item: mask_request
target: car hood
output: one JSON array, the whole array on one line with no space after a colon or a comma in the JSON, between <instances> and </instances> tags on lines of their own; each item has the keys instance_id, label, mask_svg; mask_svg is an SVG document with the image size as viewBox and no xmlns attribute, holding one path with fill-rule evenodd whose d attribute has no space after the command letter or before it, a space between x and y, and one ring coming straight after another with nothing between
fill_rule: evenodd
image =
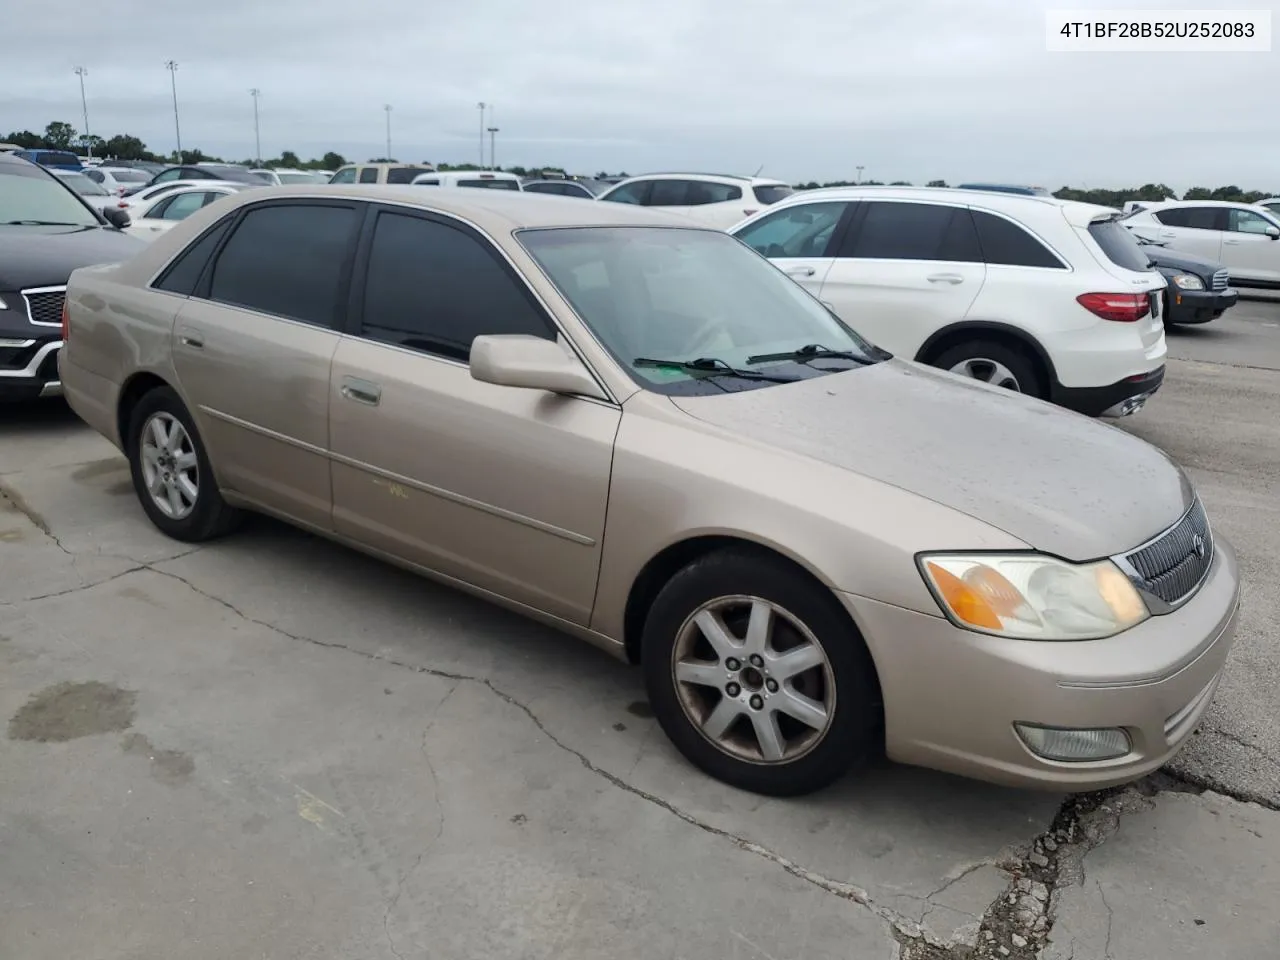
<instances>
[{"instance_id":1,"label":"car hood","mask_svg":"<svg viewBox=\"0 0 1280 960\"><path fill-rule=\"evenodd\" d=\"M1185 271L1210 279L1216 271L1222 268L1220 263L1208 259L1172 251L1166 248L1153 245L1143 245L1142 249L1145 254L1157 267Z\"/></svg>"},{"instance_id":2,"label":"car hood","mask_svg":"<svg viewBox=\"0 0 1280 960\"><path fill-rule=\"evenodd\" d=\"M124 260L145 247L144 243L113 228L68 226L0 226L0 290L12 290L65 284L71 272L80 267Z\"/></svg>"},{"instance_id":3,"label":"car hood","mask_svg":"<svg viewBox=\"0 0 1280 960\"><path fill-rule=\"evenodd\" d=\"M1126 552L1171 526L1191 504L1195 492L1182 472L1163 452L1121 430L1043 402L914 363L895 359L837 374L777 386L706 397L672 397L674 404L690 416L737 434L831 464L932 500L1000 529L1036 549L1078 562ZM938 549L964 549L965 543L939 543Z\"/></svg>"}]
</instances>

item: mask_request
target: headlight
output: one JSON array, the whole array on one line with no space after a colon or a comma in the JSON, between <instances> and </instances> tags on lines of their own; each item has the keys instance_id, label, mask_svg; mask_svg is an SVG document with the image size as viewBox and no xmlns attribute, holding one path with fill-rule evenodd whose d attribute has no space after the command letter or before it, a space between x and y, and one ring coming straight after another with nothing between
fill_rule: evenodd
<instances>
[{"instance_id":1,"label":"headlight","mask_svg":"<svg viewBox=\"0 0 1280 960\"><path fill-rule=\"evenodd\" d=\"M1172 277L1173 283L1181 289L1188 290L1200 290L1204 289L1204 285L1202 281L1198 276L1187 274L1178 274Z\"/></svg>"},{"instance_id":2,"label":"headlight","mask_svg":"<svg viewBox=\"0 0 1280 960\"><path fill-rule=\"evenodd\" d=\"M1147 619L1151 614L1129 579L1109 560L1076 565L1043 555L1026 553L999 555L922 555L920 569L944 613L958 626L980 632L1022 639L1060 641L1097 639L1115 635Z\"/></svg>"}]
</instances>

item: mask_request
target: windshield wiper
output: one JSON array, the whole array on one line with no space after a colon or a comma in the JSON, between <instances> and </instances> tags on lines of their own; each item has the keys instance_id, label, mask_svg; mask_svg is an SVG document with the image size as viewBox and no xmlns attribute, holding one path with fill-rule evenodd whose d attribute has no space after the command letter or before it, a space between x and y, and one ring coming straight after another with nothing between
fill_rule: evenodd
<instances>
[{"instance_id":1,"label":"windshield wiper","mask_svg":"<svg viewBox=\"0 0 1280 960\"><path fill-rule=\"evenodd\" d=\"M28 219L12 220L8 221L3 225L29 225L52 226L85 226L84 224Z\"/></svg>"},{"instance_id":2,"label":"windshield wiper","mask_svg":"<svg viewBox=\"0 0 1280 960\"><path fill-rule=\"evenodd\" d=\"M680 360L668 360L639 357L632 361L633 365L648 367L664 367L711 376L731 376L743 379L779 383L795 382L796 378L775 376L747 370L741 370L733 367L721 359L704 357L686 361Z\"/></svg>"},{"instance_id":3,"label":"windshield wiper","mask_svg":"<svg viewBox=\"0 0 1280 960\"><path fill-rule=\"evenodd\" d=\"M868 365L874 361L862 354L848 351L831 350L819 344L810 344L793 351L756 355L748 357L746 363L753 364L785 360L794 360L800 362L806 362L816 359L843 359L857 362L863 365Z\"/></svg>"}]
</instances>

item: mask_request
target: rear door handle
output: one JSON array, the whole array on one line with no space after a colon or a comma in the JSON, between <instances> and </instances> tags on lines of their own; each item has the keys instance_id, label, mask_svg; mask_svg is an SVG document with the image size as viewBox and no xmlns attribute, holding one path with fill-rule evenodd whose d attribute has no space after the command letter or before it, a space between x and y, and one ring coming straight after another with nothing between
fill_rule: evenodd
<instances>
[{"instance_id":1,"label":"rear door handle","mask_svg":"<svg viewBox=\"0 0 1280 960\"><path fill-rule=\"evenodd\" d=\"M179 335L179 339L182 344L193 349L202 349L204 346L203 334L199 331L189 327L180 328Z\"/></svg>"},{"instance_id":2,"label":"rear door handle","mask_svg":"<svg viewBox=\"0 0 1280 960\"><path fill-rule=\"evenodd\" d=\"M379 385L366 380L352 377L343 377L340 389L341 395L346 399L369 405L377 406L380 402L381 389Z\"/></svg>"},{"instance_id":3,"label":"rear door handle","mask_svg":"<svg viewBox=\"0 0 1280 960\"><path fill-rule=\"evenodd\" d=\"M962 283L964 279L962 275L951 273L942 273L927 276L928 281L932 283L948 283L953 285Z\"/></svg>"},{"instance_id":4,"label":"rear door handle","mask_svg":"<svg viewBox=\"0 0 1280 960\"><path fill-rule=\"evenodd\" d=\"M1239 245L1242 241L1235 239L1224 239L1223 242L1224 244L1233 245Z\"/></svg>"},{"instance_id":5,"label":"rear door handle","mask_svg":"<svg viewBox=\"0 0 1280 960\"><path fill-rule=\"evenodd\" d=\"M815 268L808 266L798 266L789 268L784 271L788 276L798 276L809 277L813 276L816 272Z\"/></svg>"}]
</instances>

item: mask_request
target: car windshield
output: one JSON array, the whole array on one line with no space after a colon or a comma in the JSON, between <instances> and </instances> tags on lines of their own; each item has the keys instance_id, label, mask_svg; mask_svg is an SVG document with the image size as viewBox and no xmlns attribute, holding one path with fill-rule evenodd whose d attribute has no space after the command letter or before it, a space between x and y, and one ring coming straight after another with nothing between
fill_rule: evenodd
<instances>
[{"instance_id":1,"label":"car windshield","mask_svg":"<svg viewBox=\"0 0 1280 960\"><path fill-rule=\"evenodd\" d=\"M202 164L196 168L227 181L244 183L259 184L263 182L263 178L242 167L227 165L206 165ZM266 182L271 182L268 177Z\"/></svg>"},{"instance_id":2,"label":"car windshield","mask_svg":"<svg viewBox=\"0 0 1280 960\"><path fill-rule=\"evenodd\" d=\"M518 231L518 240L604 346L642 387L662 393L691 395L760 388L773 383L838 373L883 359L888 355L867 343L794 282L743 244L724 233L674 227L577 227ZM818 353L815 348L847 355L835 357Z\"/></svg>"},{"instance_id":3,"label":"car windshield","mask_svg":"<svg viewBox=\"0 0 1280 960\"><path fill-rule=\"evenodd\" d=\"M277 172L277 176L282 184L310 184L316 182L316 178L312 174L304 172Z\"/></svg>"},{"instance_id":4,"label":"car windshield","mask_svg":"<svg viewBox=\"0 0 1280 960\"><path fill-rule=\"evenodd\" d=\"M515 180L497 179L459 179L457 183L459 187L483 188L509 190L520 190L519 182Z\"/></svg>"},{"instance_id":5,"label":"car windshield","mask_svg":"<svg viewBox=\"0 0 1280 960\"><path fill-rule=\"evenodd\" d=\"M101 222L90 209L52 175L35 166L7 163L0 166L0 224L50 224L84 226L100 226Z\"/></svg>"},{"instance_id":6,"label":"car windshield","mask_svg":"<svg viewBox=\"0 0 1280 960\"><path fill-rule=\"evenodd\" d=\"M755 185L753 189L757 201L766 205L771 205L795 193L791 186L780 184L775 185Z\"/></svg>"},{"instance_id":7,"label":"car windshield","mask_svg":"<svg viewBox=\"0 0 1280 960\"><path fill-rule=\"evenodd\" d=\"M78 193L84 196L110 196L109 192L93 180L83 174L75 173L57 174L62 179Z\"/></svg>"}]
</instances>

